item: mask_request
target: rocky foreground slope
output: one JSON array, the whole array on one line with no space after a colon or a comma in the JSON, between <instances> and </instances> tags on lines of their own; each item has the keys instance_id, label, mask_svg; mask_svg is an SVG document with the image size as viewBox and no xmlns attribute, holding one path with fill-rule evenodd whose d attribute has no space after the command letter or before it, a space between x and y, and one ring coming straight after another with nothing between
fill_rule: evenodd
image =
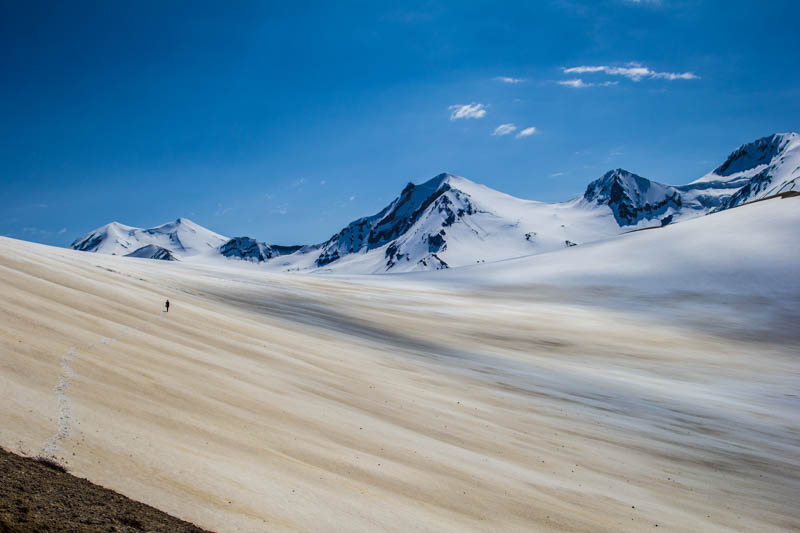
<instances>
[{"instance_id":1,"label":"rocky foreground slope","mask_svg":"<svg viewBox=\"0 0 800 533\"><path fill-rule=\"evenodd\" d=\"M118 493L71 474L54 462L22 457L0 448L0 533L79 532L101 532L138 533L144 531L158 533L203 533L207 531L188 522L178 519L150 506L132 500Z\"/></svg>"}]
</instances>

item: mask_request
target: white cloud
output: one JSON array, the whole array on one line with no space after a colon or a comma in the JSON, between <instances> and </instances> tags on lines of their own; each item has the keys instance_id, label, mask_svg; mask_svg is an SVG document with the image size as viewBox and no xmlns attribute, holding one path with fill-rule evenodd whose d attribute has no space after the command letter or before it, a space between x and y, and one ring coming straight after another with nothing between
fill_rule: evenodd
<instances>
[{"instance_id":1,"label":"white cloud","mask_svg":"<svg viewBox=\"0 0 800 533\"><path fill-rule=\"evenodd\" d=\"M63 234L67 232L67 228L66 227L62 227L57 233L59 234Z\"/></svg>"},{"instance_id":2,"label":"white cloud","mask_svg":"<svg viewBox=\"0 0 800 533\"><path fill-rule=\"evenodd\" d=\"M659 72L651 73L651 77L660 79L675 80L682 79L684 80L699 79L699 76L695 75L696 74L690 72L680 73Z\"/></svg>"},{"instance_id":3,"label":"white cloud","mask_svg":"<svg viewBox=\"0 0 800 533\"><path fill-rule=\"evenodd\" d=\"M630 63L624 67L613 67L604 65L594 66L589 66L585 65L561 69L566 74L603 73L614 76L622 76L636 82L646 78L655 79L664 79L672 81L681 79L684 80L699 79L700 77L690 72L677 73L669 72L660 72L654 71L638 63Z\"/></svg>"},{"instance_id":4,"label":"white cloud","mask_svg":"<svg viewBox=\"0 0 800 533\"><path fill-rule=\"evenodd\" d=\"M538 131L535 127L527 127L529 128L522 129L516 136L516 138L521 138L526 137L532 135Z\"/></svg>"},{"instance_id":5,"label":"white cloud","mask_svg":"<svg viewBox=\"0 0 800 533\"><path fill-rule=\"evenodd\" d=\"M525 81L524 79L504 76L499 76L494 78L495 81L499 81L504 83L513 84L521 83L521 82Z\"/></svg>"},{"instance_id":6,"label":"white cloud","mask_svg":"<svg viewBox=\"0 0 800 533\"><path fill-rule=\"evenodd\" d=\"M577 66L579 67L562 68L563 73L574 73L578 74L600 72L604 71L608 67L600 66Z\"/></svg>"},{"instance_id":7,"label":"white cloud","mask_svg":"<svg viewBox=\"0 0 800 533\"><path fill-rule=\"evenodd\" d=\"M579 79L573 79L560 81L556 82L561 85L568 86L574 88L580 88L592 86L592 84L585 83L582 79L578 78Z\"/></svg>"},{"instance_id":8,"label":"white cloud","mask_svg":"<svg viewBox=\"0 0 800 533\"><path fill-rule=\"evenodd\" d=\"M324 185L326 184L326 180L320 180L320 185Z\"/></svg>"},{"instance_id":9,"label":"white cloud","mask_svg":"<svg viewBox=\"0 0 800 533\"><path fill-rule=\"evenodd\" d=\"M356 198L356 196L350 196L349 199L349 201L354 201Z\"/></svg>"},{"instance_id":10,"label":"white cloud","mask_svg":"<svg viewBox=\"0 0 800 533\"><path fill-rule=\"evenodd\" d=\"M599 86L602 87L609 86L613 86L619 83L615 81L608 81L601 83L588 83L583 81L582 79L578 78L579 79L574 79L559 81L557 82L558 84L574 88L583 88Z\"/></svg>"},{"instance_id":11,"label":"white cloud","mask_svg":"<svg viewBox=\"0 0 800 533\"><path fill-rule=\"evenodd\" d=\"M502 136L507 135L515 131L518 128L512 123L505 123L507 124L502 124L497 127L492 134L494 136Z\"/></svg>"},{"instance_id":12,"label":"white cloud","mask_svg":"<svg viewBox=\"0 0 800 533\"><path fill-rule=\"evenodd\" d=\"M486 114L486 107L482 104L474 102L470 104L460 105L452 105L447 108L451 110L450 120L466 119L471 118L483 118Z\"/></svg>"},{"instance_id":13,"label":"white cloud","mask_svg":"<svg viewBox=\"0 0 800 533\"><path fill-rule=\"evenodd\" d=\"M556 172L549 175L552 177L557 177L565 175L565 172Z\"/></svg>"}]
</instances>

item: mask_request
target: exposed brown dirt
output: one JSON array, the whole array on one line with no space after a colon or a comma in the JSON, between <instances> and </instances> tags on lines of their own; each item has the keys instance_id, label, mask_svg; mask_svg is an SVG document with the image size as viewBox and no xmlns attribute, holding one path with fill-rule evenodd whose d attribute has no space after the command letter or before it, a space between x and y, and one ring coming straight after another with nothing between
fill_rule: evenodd
<instances>
[{"instance_id":1,"label":"exposed brown dirt","mask_svg":"<svg viewBox=\"0 0 800 533\"><path fill-rule=\"evenodd\" d=\"M18 456L0 448L0 527L0 533L15 532L118 532L122 533L153 532L192 532L201 533L206 531L154 508L70 474L56 463Z\"/></svg>"}]
</instances>

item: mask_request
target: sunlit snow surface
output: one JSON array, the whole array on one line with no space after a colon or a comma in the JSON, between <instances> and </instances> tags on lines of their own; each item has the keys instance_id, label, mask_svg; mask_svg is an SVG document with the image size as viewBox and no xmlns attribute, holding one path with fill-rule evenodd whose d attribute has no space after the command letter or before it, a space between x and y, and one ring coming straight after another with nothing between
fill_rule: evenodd
<instances>
[{"instance_id":1,"label":"sunlit snow surface","mask_svg":"<svg viewBox=\"0 0 800 533\"><path fill-rule=\"evenodd\" d=\"M452 269L375 276L338 273L315 275L271 272L261 264L200 255L174 262L86 253L0 238L1 416L0 446L25 453L50 452L79 475L216 531L310 530L391 531L649 531L780 532L800 529L796 494L800 488L798 325L800 321L800 197L765 200L656 229L627 233L531 256ZM168 314L161 310L167 296L172 304Z\"/></svg>"}]
</instances>

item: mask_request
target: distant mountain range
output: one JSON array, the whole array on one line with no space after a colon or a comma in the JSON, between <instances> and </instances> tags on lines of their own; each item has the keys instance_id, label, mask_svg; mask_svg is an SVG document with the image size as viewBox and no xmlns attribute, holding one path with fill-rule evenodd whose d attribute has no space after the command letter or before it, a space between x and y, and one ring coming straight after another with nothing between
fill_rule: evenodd
<instances>
[{"instance_id":1,"label":"distant mountain range","mask_svg":"<svg viewBox=\"0 0 800 533\"><path fill-rule=\"evenodd\" d=\"M800 192L800 134L775 134L738 147L718 168L687 185L674 186L655 182L622 169L612 170L589 184L583 196L564 203L545 203L519 199L457 176L443 173L419 185L409 183L396 199L378 213L352 222L323 243L304 246L280 246L257 241L254 237L224 237L183 218L153 228L140 229L113 222L95 230L70 245L77 250L163 260L239 259L262 264L271 269L360 273L398 272L439 269L537 254L607 238L630 230L672 224L781 193Z\"/></svg>"},{"instance_id":2,"label":"distant mountain range","mask_svg":"<svg viewBox=\"0 0 800 533\"><path fill-rule=\"evenodd\" d=\"M77 250L115 255L121 255L159 259L173 259L201 254L211 251L216 251L230 239L196 224L190 220L182 218L173 221L153 228L143 229L124 225L117 222L112 222L94 230L88 234L72 243L71 247Z\"/></svg>"}]
</instances>

